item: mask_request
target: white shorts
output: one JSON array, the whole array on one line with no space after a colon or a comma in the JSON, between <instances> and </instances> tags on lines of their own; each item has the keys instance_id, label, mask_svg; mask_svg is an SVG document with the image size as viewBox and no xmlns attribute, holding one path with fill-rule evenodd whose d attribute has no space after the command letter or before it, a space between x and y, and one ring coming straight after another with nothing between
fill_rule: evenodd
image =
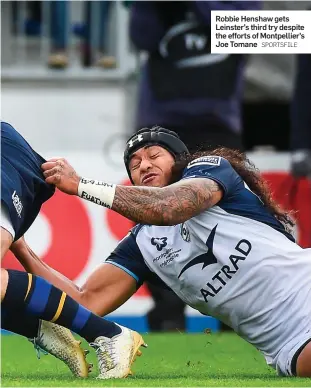
<instances>
[{"instance_id":1,"label":"white shorts","mask_svg":"<svg viewBox=\"0 0 311 388\"><path fill-rule=\"evenodd\" d=\"M13 240L14 240L15 236L15 232L11 221L9 213L5 205L1 202L0 215L1 215L0 226L8 231L12 236Z\"/></svg>"},{"instance_id":2,"label":"white shorts","mask_svg":"<svg viewBox=\"0 0 311 388\"><path fill-rule=\"evenodd\" d=\"M292 365L293 359L296 354L301 348L302 351L304 347L311 339L311 329L306 332L307 333L301 334L297 339L297 337L285 345L279 353L276 364L276 368L278 375L283 376L294 376L293 366L295 369L297 365ZM297 357L295 357L295 358L297 362Z\"/></svg>"}]
</instances>

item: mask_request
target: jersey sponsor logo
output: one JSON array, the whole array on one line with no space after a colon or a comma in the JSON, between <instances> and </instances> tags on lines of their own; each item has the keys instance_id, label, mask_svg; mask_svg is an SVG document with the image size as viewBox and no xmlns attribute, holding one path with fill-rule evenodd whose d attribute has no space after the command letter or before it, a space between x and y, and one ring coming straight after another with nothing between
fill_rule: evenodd
<instances>
[{"instance_id":1,"label":"jersey sponsor logo","mask_svg":"<svg viewBox=\"0 0 311 388\"><path fill-rule=\"evenodd\" d=\"M174 250L173 248L167 248L158 256L153 259L153 262L156 263L160 261L163 261L159 264L160 268L166 267L169 263L170 263L176 258L178 258L181 251L181 249Z\"/></svg>"},{"instance_id":2,"label":"jersey sponsor logo","mask_svg":"<svg viewBox=\"0 0 311 388\"><path fill-rule=\"evenodd\" d=\"M212 281L208 282L204 288L201 288L200 292L203 297L205 302L208 303L210 297L215 297L226 285L232 278L233 275L236 274L239 269L238 261L244 261L251 251L252 245L249 240L243 239L236 244L235 250L244 256L238 255L235 252L229 256L229 260L232 265L223 265L217 273L212 277Z\"/></svg>"},{"instance_id":3,"label":"jersey sponsor logo","mask_svg":"<svg viewBox=\"0 0 311 388\"><path fill-rule=\"evenodd\" d=\"M217 259L213 253L213 249L214 239L216 231L218 225L216 225L212 230L206 242L208 249L207 253L202 254L198 256L191 260L188 264L184 266L179 275L178 278L188 269L195 265L203 263L202 270L206 267L206 266L217 263Z\"/></svg>"},{"instance_id":4,"label":"jersey sponsor logo","mask_svg":"<svg viewBox=\"0 0 311 388\"><path fill-rule=\"evenodd\" d=\"M17 213L19 218L21 218L21 214L23 209L23 206L21 201L15 190L14 191L12 195L12 201Z\"/></svg>"},{"instance_id":5,"label":"jersey sponsor logo","mask_svg":"<svg viewBox=\"0 0 311 388\"><path fill-rule=\"evenodd\" d=\"M190 233L188 228L184 222L183 224L181 224L180 228L180 232L182 239L186 242L190 242Z\"/></svg>"},{"instance_id":6,"label":"jersey sponsor logo","mask_svg":"<svg viewBox=\"0 0 311 388\"><path fill-rule=\"evenodd\" d=\"M202 165L206 165L219 166L221 161L221 157L219 156L204 156L206 157L201 157L196 159L192 161L188 164L187 169L188 169L194 166Z\"/></svg>"},{"instance_id":7,"label":"jersey sponsor logo","mask_svg":"<svg viewBox=\"0 0 311 388\"><path fill-rule=\"evenodd\" d=\"M109 205L102 201L101 200L100 198L93 196L84 191L82 191L81 198L85 199L96 204L106 207L110 209L111 208L110 205Z\"/></svg>"},{"instance_id":8,"label":"jersey sponsor logo","mask_svg":"<svg viewBox=\"0 0 311 388\"><path fill-rule=\"evenodd\" d=\"M143 137L142 134L140 134L136 136L130 140L129 140L128 144L129 148L133 147L136 142L140 142L143 141Z\"/></svg>"},{"instance_id":9,"label":"jersey sponsor logo","mask_svg":"<svg viewBox=\"0 0 311 388\"><path fill-rule=\"evenodd\" d=\"M161 238L151 238L151 244L155 246L158 251L161 251L166 245L167 247L167 237L163 237Z\"/></svg>"}]
</instances>

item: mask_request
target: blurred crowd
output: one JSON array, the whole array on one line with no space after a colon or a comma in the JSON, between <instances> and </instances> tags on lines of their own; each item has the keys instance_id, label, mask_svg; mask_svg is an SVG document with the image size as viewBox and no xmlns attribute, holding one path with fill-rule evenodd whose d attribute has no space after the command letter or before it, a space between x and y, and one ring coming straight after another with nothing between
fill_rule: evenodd
<instances>
[{"instance_id":1,"label":"blurred crowd","mask_svg":"<svg viewBox=\"0 0 311 388\"><path fill-rule=\"evenodd\" d=\"M47 27L51 50L47 65L51 68L58 69L65 69L70 65L69 60L70 37L75 36L80 42L79 50L83 66L87 67L92 65L107 68L114 68L116 64L115 56L109 55L107 43L107 28L110 9L113 1L87 1L83 2L83 14L81 22L71 23L70 18L70 14L72 2L67 0L59 0L57 1L30 1L24 2L25 10L24 14L21 19L19 12L21 2L12 2L12 25L14 34L21 33L28 37L38 37L44 33L44 25L47 21Z\"/></svg>"},{"instance_id":2,"label":"blurred crowd","mask_svg":"<svg viewBox=\"0 0 311 388\"><path fill-rule=\"evenodd\" d=\"M210 53L210 36L211 10L256 10L270 7L275 9L290 8L292 2L232 1L130 1L122 3L129 13L129 35L131 43L137 52L145 54L146 59L140 63L138 83L137 110L133 132L145 126L160 125L177 132L191 150L219 145L248 151L260 146L270 146L279 151L291 151L291 172L296 178L311 177L311 55L296 55L294 77L290 81L293 86L287 100L278 88L277 79L282 76L287 81L288 76L284 68L287 59L283 56L273 55L251 57L247 55L219 55ZM113 1L84 2L83 23L69 24L70 1L54 1L49 3L51 17L50 33L51 51L47 66L56 69L63 69L70 65L68 54L68 35L75 34L80 40L80 51L83 65L114 69L119 63L109 51L107 31ZM184 305L175 295L149 286L156 303L154 308L149 314L149 322L151 330L185 329ZM40 35L42 31L42 2L28 1L24 30L26 36ZM245 99L245 82L251 74L256 82L247 88L261 86L268 77L267 92L255 98ZM13 29L17 32L17 3L13 2L15 11L12 15ZM311 7L311 2L301 2L301 8Z\"/></svg>"},{"instance_id":3,"label":"blurred crowd","mask_svg":"<svg viewBox=\"0 0 311 388\"><path fill-rule=\"evenodd\" d=\"M121 1L122 6L129 14L128 34L132 46L138 56L143 53L146 60L140 61L138 73L138 85L137 108L134 131L144 126L160 125L175 130L190 149L218 144L250 151L259 146L271 146L276 150L292 150L292 172L298 176L305 176L311 173L310 105L311 101L311 64L310 55L297 55L294 59L294 71L290 70L293 55L220 55L210 54L210 10L304 9L311 8L311 1L295 2L256 1ZM43 1L11 2L12 33L30 38L48 35L50 42L50 52L46 63L50 68L60 70L70 67L70 42L76 37L81 64L86 67L116 68L119 64L112 46L109 42L109 29L112 8L116 5L116 1L81 1L82 15L79 21L74 21L71 14L74 1Z\"/></svg>"}]
</instances>

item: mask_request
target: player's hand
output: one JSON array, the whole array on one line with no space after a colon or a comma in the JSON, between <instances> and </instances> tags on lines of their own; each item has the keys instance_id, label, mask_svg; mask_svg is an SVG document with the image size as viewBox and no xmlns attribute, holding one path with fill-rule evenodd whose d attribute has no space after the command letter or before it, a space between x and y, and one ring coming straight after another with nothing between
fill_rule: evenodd
<instances>
[{"instance_id":1,"label":"player's hand","mask_svg":"<svg viewBox=\"0 0 311 388\"><path fill-rule=\"evenodd\" d=\"M45 181L50 184L54 184L58 189L67 194L74 195L78 195L78 187L80 179L76 172L70 164L63 158L53 158L41 165L45 179L46 177Z\"/></svg>"}]
</instances>

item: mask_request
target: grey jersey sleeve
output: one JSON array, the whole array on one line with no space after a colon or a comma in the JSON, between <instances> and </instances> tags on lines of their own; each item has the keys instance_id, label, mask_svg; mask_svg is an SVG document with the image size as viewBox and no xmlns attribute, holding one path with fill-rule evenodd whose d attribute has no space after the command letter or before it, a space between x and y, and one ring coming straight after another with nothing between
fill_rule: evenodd
<instances>
[{"instance_id":1,"label":"grey jersey sleeve","mask_svg":"<svg viewBox=\"0 0 311 388\"><path fill-rule=\"evenodd\" d=\"M133 277L137 282L139 288L144 281L148 279L150 275L150 270L145 263L145 262L136 241L134 234L132 232L122 240L115 249L105 261L116 266L120 268Z\"/></svg>"},{"instance_id":2,"label":"grey jersey sleeve","mask_svg":"<svg viewBox=\"0 0 311 388\"><path fill-rule=\"evenodd\" d=\"M133 228L131 232L120 242L116 248L110 255L105 262L116 266L121 269L127 273L135 279L137 283L137 289L146 281L156 285L162 288L170 289L169 287L147 266L139 248L136 242L136 238L137 232L143 225L138 225Z\"/></svg>"}]
</instances>

